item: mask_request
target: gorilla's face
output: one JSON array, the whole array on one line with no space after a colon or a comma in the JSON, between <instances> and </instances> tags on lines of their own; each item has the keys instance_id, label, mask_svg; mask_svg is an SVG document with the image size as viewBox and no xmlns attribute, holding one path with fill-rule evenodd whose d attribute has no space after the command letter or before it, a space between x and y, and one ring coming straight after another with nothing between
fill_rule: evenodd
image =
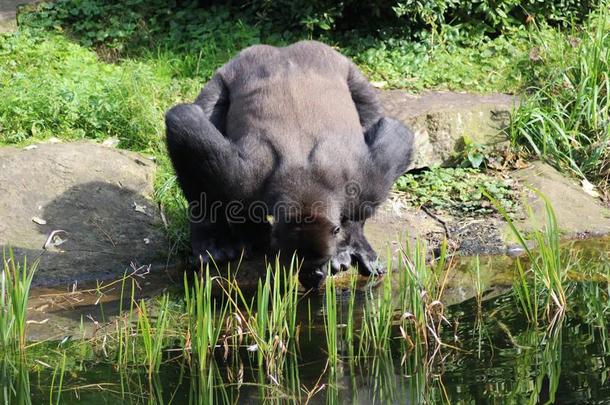
<instances>
[{"instance_id":1,"label":"gorilla's face","mask_svg":"<svg viewBox=\"0 0 610 405\"><path fill-rule=\"evenodd\" d=\"M271 241L273 248L283 253L285 259L289 259L295 251L302 264L300 270L302 274L314 273L320 270L324 273L324 269L332 258L336 255L342 226L324 215L316 215L306 218L293 217L277 221L273 227Z\"/></svg>"}]
</instances>

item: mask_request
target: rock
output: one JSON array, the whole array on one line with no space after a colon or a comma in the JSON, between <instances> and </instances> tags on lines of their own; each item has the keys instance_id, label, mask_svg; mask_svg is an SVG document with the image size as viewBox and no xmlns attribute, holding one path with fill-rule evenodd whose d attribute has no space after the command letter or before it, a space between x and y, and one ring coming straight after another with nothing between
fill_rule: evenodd
<instances>
[{"instance_id":1,"label":"rock","mask_svg":"<svg viewBox=\"0 0 610 405\"><path fill-rule=\"evenodd\" d=\"M366 233L371 243L384 258L387 247L394 251L408 239L412 242L417 239L427 242L428 247L435 250L446 237L451 248L455 248L461 255L515 254L519 249L515 246L516 240L507 223L498 215L474 218L455 216L422 211L402 202L400 196L394 195L383 205L372 219L367 222ZM549 200L554 209L562 236L567 239L606 235L610 235L610 211L602 206L599 200L591 196L573 180L565 177L552 167L541 162L532 162L529 167L514 171L510 175L522 187L521 196L523 207L531 207L531 214L515 220L515 225L525 235L537 229L542 229L545 223L546 215L544 200L531 189L536 189Z\"/></svg>"},{"instance_id":2,"label":"rock","mask_svg":"<svg viewBox=\"0 0 610 405\"><path fill-rule=\"evenodd\" d=\"M155 167L153 163L138 154L114 149L87 142L61 144L42 144L28 150L9 147L0 147L0 248L13 247L17 256L27 255L29 262L40 257L40 264L34 279L34 285L67 285L76 280L80 282L116 278L122 275L132 262L136 265L160 264L167 248L167 243L156 206L151 200ZM66 231L57 235L54 245L49 242L47 250L42 250L49 236L55 230Z\"/></svg>"},{"instance_id":3,"label":"rock","mask_svg":"<svg viewBox=\"0 0 610 405\"><path fill-rule=\"evenodd\" d=\"M22 3L33 2L30 0L2 0L0 3L0 33L5 32L10 32L14 31L17 27L16 20L17 9Z\"/></svg>"},{"instance_id":4,"label":"rock","mask_svg":"<svg viewBox=\"0 0 610 405\"><path fill-rule=\"evenodd\" d=\"M461 93L431 92L414 95L401 90L387 90L380 93L381 100L387 114L400 120L411 127L416 133L414 159L411 168L418 168L450 164L453 155L463 147L465 137L481 145L493 145L507 141L500 131L507 126L511 112L517 101L515 97L503 94L481 95Z\"/></svg>"},{"instance_id":5,"label":"rock","mask_svg":"<svg viewBox=\"0 0 610 405\"><path fill-rule=\"evenodd\" d=\"M137 266L152 264L152 276L164 278L166 274L155 270L165 266L167 243L157 208L151 199L155 166L153 162L137 154L86 142L41 144L36 148L0 147L0 244L0 248L13 247L18 258L26 254L30 262L40 257L40 265L34 280L35 286L59 286L63 289L75 281L82 282L119 278L133 263ZM506 224L498 215L484 218L463 218L418 209L409 205L400 194L394 192L367 224L365 230L370 241L384 261L389 254L394 254L407 241L424 240L434 252L447 237L450 245L462 254L503 254L513 251L514 240ZM580 236L610 234L610 213L574 181L564 177L548 165L538 162L512 173L512 177L522 185L538 189L548 197L556 212L560 228L568 236ZM525 203L532 207L533 219L516 220L517 227L527 233L542 226L545 215L543 202L538 195L525 188L523 192ZM266 268L264 256L241 262L239 280L241 287L255 286ZM172 273L185 267L172 266Z\"/></svg>"},{"instance_id":6,"label":"rock","mask_svg":"<svg viewBox=\"0 0 610 405\"><path fill-rule=\"evenodd\" d=\"M544 199L534 191L536 190L547 198L552 204L560 230L566 237L572 237L597 236L610 234L610 211L601 205L599 199L592 196L583 189L577 181L565 177L551 166L540 162L534 162L529 167L515 171L512 176L527 188L525 192L525 198L533 213L533 217L518 221L517 226L525 232L530 232L544 224L545 220L545 206Z\"/></svg>"}]
</instances>

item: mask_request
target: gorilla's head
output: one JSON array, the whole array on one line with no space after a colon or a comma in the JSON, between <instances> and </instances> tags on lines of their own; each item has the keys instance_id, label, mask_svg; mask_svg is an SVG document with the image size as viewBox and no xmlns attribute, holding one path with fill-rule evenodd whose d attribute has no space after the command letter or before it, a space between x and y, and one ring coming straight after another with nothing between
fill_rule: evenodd
<instances>
[{"instance_id":1,"label":"gorilla's head","mask_svg":"<svg viewBox=\"0 0 610 405\"><path fill-rule=\"evenodd\" d=\"M312 204L307 199L298 203L287 204L291 209L275 210L272 221L273 222L270 241L272 249L280 253L282 258L287 262L296 254L299 261L299 279L306 288L317 288L322 279L328 274L334 274L340 271L346 270L351 266L357 267L361 274L368 275L382 271L377 262L377 255L366 239L364 233L364 224L369 212L362 218L351 218L346 215L346 199L329 199L324 202L319 200Z\"/></svg>"},{"instance_id":2,"label":"gorilla's head","mask_svg":"<svg viewBox=\"0 0 610 405\"><path fill-rule=\"evenodd\" d=\"M303 266L307 268L319 267L325 265L335 254L337 249L338 243L337 239L341 229L340 224L335 223L326 216L322 215L313 215L304 217L298 216L293 216L285 218L278 218L272 229L272 233L271 237L272 247L281 252L291 253L296 252L299 258L303 260Z\"/></svg>"}]
</instances>

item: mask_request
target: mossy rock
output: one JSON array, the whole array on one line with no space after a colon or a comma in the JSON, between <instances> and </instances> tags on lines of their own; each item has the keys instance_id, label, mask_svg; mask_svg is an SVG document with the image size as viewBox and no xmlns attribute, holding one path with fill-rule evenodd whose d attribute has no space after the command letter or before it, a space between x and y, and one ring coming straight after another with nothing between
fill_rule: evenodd
<instances>
[{"instance_id":1,"label":"mossy rock","mask_svg":"<svg viewBox=\"0 0 610 405\"><path fill-rule=\"evenodd\" d=\"M418 95L414 95L402 90L387 90L380 93L381 100L387 115L397 118L412 128L415 133L414 159L411 168L416 168L451 165L453 157L464 147L465 138L480 145L491 146L501 144L507 141L503 131L509 123L510 115L517 102L516 96L502 94L480 95L467 93L429 92Z\"/></svg>"}]
</instances>

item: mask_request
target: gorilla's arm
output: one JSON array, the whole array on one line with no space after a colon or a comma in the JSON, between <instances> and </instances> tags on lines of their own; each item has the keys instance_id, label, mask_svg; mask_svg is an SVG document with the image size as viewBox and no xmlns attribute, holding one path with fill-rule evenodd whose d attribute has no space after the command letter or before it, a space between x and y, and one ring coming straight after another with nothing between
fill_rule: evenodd
<instances>
[{"instance_id":1,"label":"gorilla's arm","mask_svg":"<svg viewBox=\"0 0 610 405\"><path fill-rule=\"evenodd\" d=\"M359 192L356 196L355 205L346 212L345 219L342 223L344 238L338 246L338 251L331 261L331 271L336 272L346 268L350 265L357 265L359 272L363 275L377 274L383 272L382 266L377 262L377 255L364 236L363 229L365 222L374 212L376 208L386 197L395 180L407 170L411 160L412 152L413 134L409 129L395 119L384 117L377 121L365 134L365 138L369 151L368 159L363 162L360 175Z\"/></svg>"},{"instance_id":2,"label":"gorilla's arm","mask_svg":"<svg viewBox=\"0 0 610 405\"><path fill-rule=\"evenodd\" d=\"M361 125L366 132L376 123L382 118L382 109L376 91L373 87L354 64L349 61L349 69L347 83L359 115Z\"/></svg>"},{"instance_id":3,"label":"gorilla's arm","mask_svg":"<svg viewBox=\"0 0 610 405\"><path fill-rule=\"evenodd\" d=\"M209 82L204 87L195 101L195 104L200 106L208 120L213 123L216 128L223 134L225 134L226 124L226 117L229 106L229 92L227 87L219 74L215 74Z\"/></svg>"},{"instance_id":4,"label":"gorilla's arm","mask_svg":"<svg viewBox=\"0 0 610 405\"><path fill-rule=\"evenodd\" d=\"M189 202L199 201L201 193L205 192L215 199L227 195L237 197L242 195L250 177L250 165L235 144L225 137L207 117L203 109L197 104L182 104L174 107L167 112L166 116L167 138L168 150L179 180ZM221 189L223 195L217 195Z\"/></svg>"},{"instance_id":5,"label":"gorilla's arm","mask_svg":"<svg viewBox=\"0 0 610 405\"><path fill-rule=\"evenodd\" d=\"M392 118L384 117L379 121L365 133L365 140L369 148L369 154L374 166L373 171L376 172L376 179L381 182L381 186L388 190L399 176L405 173L411 161L412 157L413 135L412 131L400 122Z\"/></svg>"}]
</instances>

